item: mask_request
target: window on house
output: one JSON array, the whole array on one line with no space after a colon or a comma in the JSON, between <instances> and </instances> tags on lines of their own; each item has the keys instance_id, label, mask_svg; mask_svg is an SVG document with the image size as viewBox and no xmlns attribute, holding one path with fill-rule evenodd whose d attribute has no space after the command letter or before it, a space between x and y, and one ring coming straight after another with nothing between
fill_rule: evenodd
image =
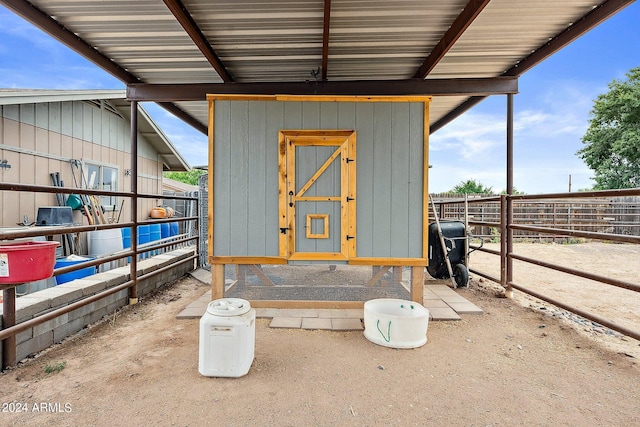
<instances>
[{"instance_id":1,"label":"window on house","mask_svg":"<svg viewBox=\"0 0 640 427\"><path fill-rule=\"evenodd\" d=\"M87 181L89 188L108 191L118 191L118 168L87 163L86 166ZM103 208L110 211L116 209L117 203L117 196L101 196L100 198Z\"/></svg>"}]
</instances>

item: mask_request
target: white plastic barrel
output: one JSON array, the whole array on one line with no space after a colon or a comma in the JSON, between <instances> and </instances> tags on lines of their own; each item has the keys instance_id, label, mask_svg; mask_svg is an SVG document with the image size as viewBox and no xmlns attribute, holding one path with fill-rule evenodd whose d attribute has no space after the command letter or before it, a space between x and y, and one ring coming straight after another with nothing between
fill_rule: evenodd
<instances>
[{"instance_id":1,"label":"white plastic barrel","mask_svg":"<svg viewBox=\"0 0 640 427\"><path fill-rule=\"evenodd\" d=\"M91 231L87 233L88 253L89 256L94 257L108 256L116 252L123 250L123 243L120 229L109 229L105 230ZM103 264L99 267L100 272L106 271L117 267L117 261Z\"/></svg>"},{"instance_id":2,"label":"white plastic barrel","mask_svg":"<svg viewBox=\"0 0 640 427\"><path fill-rule=\"evenodd\" d=\"M419 303L400 299L383 299L368 300L364 305L364 335L369 341L382 346L394 348L415 348L424 345L427 341L427 332L429 316L429 311Z\"/></svg>"},{"instance_id":3,"label":"white plastic barrel","mask_svg":"<svg viewBox=\"0 0 640 427\"><path fill-rule=\"evenodd\" d=\"M255 311L246 300L235 298L225 298L212 301L208 304L207 309L200 321L199 352L199 373L204 376L213 377L240 377L247 374L254 359L255 337Z\"/></svg>"}]
</instances>

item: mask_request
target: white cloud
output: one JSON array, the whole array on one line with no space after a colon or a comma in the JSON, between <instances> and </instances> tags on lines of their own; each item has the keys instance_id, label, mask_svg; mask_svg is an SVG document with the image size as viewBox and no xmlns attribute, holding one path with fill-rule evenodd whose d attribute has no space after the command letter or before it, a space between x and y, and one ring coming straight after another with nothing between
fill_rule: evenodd
<instances>
[{"instance_id":1,"label":"white cloud","mask_svg":"<svg viewBox=\"0 0 640 427\"><path fill-rule=\"evenodd\" d=\"M593 174L575 153L582 147L581 138L588 126L588 114L598 90L584 82L559 80L549 82L543 91L538 92L522 90L522 94L516 97L514 116L514 184L516 188L529 194L563 192L568 191L568 178L572 175L572 190L591 188L594 183L588 179ZM506 115L503 108L496 108L496 102L479 105L430 137L430 163L433 167L430 172L430 192L448 191L457 184L472 178L499 192L506 188Z\"/></svg>"}]
</instances>

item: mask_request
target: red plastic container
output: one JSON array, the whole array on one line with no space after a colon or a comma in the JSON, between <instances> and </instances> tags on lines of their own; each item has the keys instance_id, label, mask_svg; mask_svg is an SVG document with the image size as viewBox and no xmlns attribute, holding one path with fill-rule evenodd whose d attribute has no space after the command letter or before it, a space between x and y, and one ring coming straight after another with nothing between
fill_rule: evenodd
<instances>
[{"instance_id":1,"label":"red plastic container","mask_svg":"<svg viewBox=\"0 0 640 427\"><path fill-rule=\"evenodd\" d=\"M29 241L27 242L21 242L5 244L0 244L0 284L19 284L39 280L46 279L52 276L55 262L55 252L58 242L51 242Z\"/></svg>"}]
</instances>

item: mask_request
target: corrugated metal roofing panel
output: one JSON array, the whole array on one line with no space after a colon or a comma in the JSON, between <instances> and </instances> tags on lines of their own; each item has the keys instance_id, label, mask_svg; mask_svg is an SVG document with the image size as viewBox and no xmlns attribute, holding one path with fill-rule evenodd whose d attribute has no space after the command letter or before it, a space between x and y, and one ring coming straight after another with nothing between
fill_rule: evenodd
<instances>
[{"instance_id":1,"label":"corrugated metal roofing panel","mask_svg":"<svg viewBox=\"0 0 640 427\"><path fill-rule=\"evenodd\" d=\"M426 2L418 0L390 1L380 0L357 2L346 0L334 0L332 3L329 54L329 78L337 80L368 79L403 79L412 77L425 58L437 43L468 1L464 0L449 1L443 0Z\"/></svg>"},{"instance_id":2,"label":"corrugated metal roofing panel","mask_svg":"<svg viewBox=\"0 0 640 427\"><path fill-rule=\"evenodd\" d=\"M162 1L154 0L119 1L63 0L31 2L41 9L95 48L121 66L137 76L145 83L187 83L195 81L206 83L222 82L220 78L200 52L193 42Z\"/></svg>"},{"instance_id":3,"label":"corrugated metal roofing panel","mask_svg":"<svg viewBox=\"0 0 640 427\"><path fill-rule=\"evenodd\" d=\"M275 2L256 0L224 1L189 0L184 3L196 22L236 81L240 82L259 81L299 81L310 78L309 71L320 66L322 51L323 13L323 0L308 1L286 0Z\"/></svg>"},{"instance_id":4,"label":"corrugated metal roofing panel","mask_svg":"<svg viewBox=\"0 0 640 427\"><path fill-rule=\"evenodd\" d=\"M184 8L233 79L238 82L284 82L313 80L323 58L324 0L182 0ZM218 83L223 81L178 20L162 0L125 1L121 0L32 0L34 4L107 57L147 84ZM411 78L466 7L476 6L481 3L464 0L332 0L328 54L327 80L394 80ZM605 0L491 0L428 76L428 78L493 77L502 74ZM432 106L432 123L460 104L460 97L437 97ZM193 113L203 124L207 123L205 108L188 103L183 110ZM612 4L611 9L625 7L623 1Z\"/></svg>"},{"instance_id":5,"label":"corrugated metal roofing panel","mask_svg":"<svg viewBox=\"0 0 640 427\"><path fill-rule=\"evenodd\" d=\"M602 1L592 0L569 0L565 1L549 0L492 0L478 17L431 73L429 77L492 77L500 75L512 67L523 58L545 44L549 39L567 28L575 21L596 7Z\"/></svg>"}]
</instances>

